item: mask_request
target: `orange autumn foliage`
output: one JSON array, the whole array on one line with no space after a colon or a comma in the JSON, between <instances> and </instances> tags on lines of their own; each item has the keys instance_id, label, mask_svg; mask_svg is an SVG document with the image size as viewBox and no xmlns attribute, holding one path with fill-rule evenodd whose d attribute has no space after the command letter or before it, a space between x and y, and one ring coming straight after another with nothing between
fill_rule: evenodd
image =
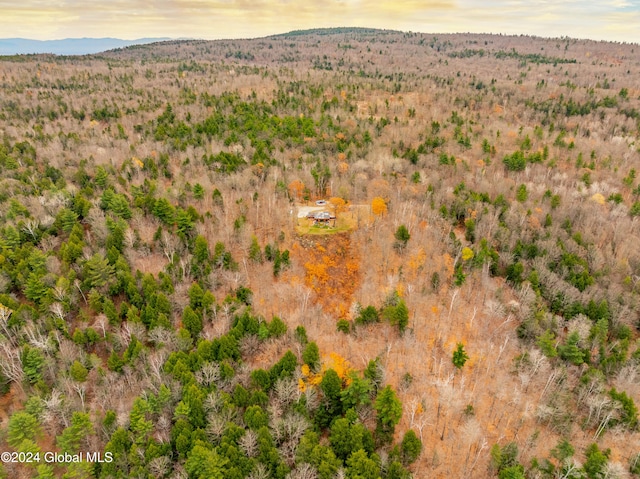
<instances>
[{"instance_id":1,"label":"orange autumn foliage","mask_svg":"<svg viewBox=\"0 0 640 479\"><path fill-rule=\"evenodd\" d=\"M350 362L335 352L329 353L330 360L323 364L323 368L326 372L326 369L333 369L342 380L348 384L349 384L350 380L349 374L351 370Z\"/></svg>"},{"instance_id":2,"label":"orange autumn foliage","mask_svg":"<svg viewBox=\"0 0 640 479\"><path fill-rule=\"evenodd\" d=\"M320 384L325 373L329 369L333 369L346 386L351 383L351 378L350 373L352 369L349 361L337 353L331 352L328 359L322 362L321 370L316 373L312 372L307 364L301 365L301 376L298 380L298 389L303 393L309 386L317 386Z\"/></svg>"},{"instance_id":3,"label":"orange autumn foliage","mask_svg":"<svg viewBox=\"0 0 640 479\"><path fill-rule=\"evenodd\" d=\"M454 259L447 253L446 252L443 256L444 261L447 272L448 278L452 278L454 271Z\"/></svg>"},{"instance_id":4,"label":"orange autumn foliage","mask_svg":"<svg viewBox=\"0 0 640 479\"><path fill-rule=\"evenodd\" d=\"M380 216L385 214L387 211L387 207L386 203L384 199L380 197L375 197L372 201L372 206L371 204L372 211L376 216Z\"/></svg>"},{"instance_id":5,"label":"orange autumn foliage","mask_svg":"<svg viewBox=\"0 0 640 479\"><path fill-rule=\"evenodd\" d=\"M288 186L288 190L291 197L299 201L302 197L305 187L304 183L303 183L299 180L293 180Z\"/></svg>"},{"instance_id":6,"label":"orange autumn foliage","mask_svg":"<svg viewBox=\"0 0 640 479\"><path fill-rule=\"evenodd\" d=\"M412 273L416 273L422 270L426 263L427 255L423 247L421 247L413 254L409 257L408 264L409 268Z\"/></svg>"},{"instance_id":7,"label":"orange autumn foliage","mask_svg":"<svg viewBox=\"0 0 640 479\"><path fill-rule=\"evenodd\" d=\"M360 277L360 261L356 251L352 249L349 235L334 235L327 238L324 246L318 244L312 248L304 249L298 253L304 255L305 285L314 291L314 301L322 306L324 310L343 318L346 314L346 308L351 304L353 293L359 285Z\"/></svg>"},{"instance_id":8,"label":"orange autumn foliage","mask_svg":"<svg viewBox=\"0 0 640 479\"><path fill-rule=\"evenodd\" d=\"M336 215L345 211L346 210L346 206L347 204L345 200L339 197L332 197L328 200L333 209Z\"/></svg>"}]
</instances>

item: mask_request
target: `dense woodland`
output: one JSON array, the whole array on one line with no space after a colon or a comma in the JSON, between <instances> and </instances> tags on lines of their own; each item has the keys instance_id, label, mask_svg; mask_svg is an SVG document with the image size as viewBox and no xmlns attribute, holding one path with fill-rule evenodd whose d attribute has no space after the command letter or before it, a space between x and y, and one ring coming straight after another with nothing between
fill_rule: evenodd
<instances>
[{"instance_id":1,"label":"dense woodland","mask_svg":"<svg viewBox=\"0 0 640 479\"><path fill-rule=\"evenodd\" d=\"M303 31L253 40L165 42L81 57L43 55L0 57L0 451L40 460L0 463L0 477L302 479L501 478L640 478L640 247L640 45L579 40L485 35L434 35L360 29ZM46 462L43 453L99 452L111 461ZM314 225L303 214L323 199L335 223Z\"/></svg>"}]
</instances>

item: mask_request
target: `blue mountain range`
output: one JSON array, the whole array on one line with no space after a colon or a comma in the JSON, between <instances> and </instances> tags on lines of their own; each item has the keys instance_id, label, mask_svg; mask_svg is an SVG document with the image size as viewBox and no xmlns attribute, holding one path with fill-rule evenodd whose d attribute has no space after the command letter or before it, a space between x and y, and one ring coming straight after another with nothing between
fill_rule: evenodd
<instances>
[{"instance_id":1,"label":"blue mountain range","mask_svg":"<svg viewBox=\"0 0 640 479\"><path fill-rule=\"evenodd\" d=\"M19 38L6 38L0 40L0 55L32 54L45 53L60 55L81 55L97 53L117 48L121 48L133 45L152 43L162 41L170 40L170 38L144 38L132 40L125 40L114 38L71 38L56 40L48 40L44 41Z\"/></svg>"}]
</instances>

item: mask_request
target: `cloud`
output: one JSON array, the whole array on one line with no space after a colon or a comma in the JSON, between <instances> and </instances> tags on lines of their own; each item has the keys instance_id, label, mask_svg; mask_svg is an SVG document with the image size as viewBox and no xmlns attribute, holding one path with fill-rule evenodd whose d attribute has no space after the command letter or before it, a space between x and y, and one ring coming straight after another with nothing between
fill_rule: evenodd
<instances>
[{"instance_id":1,"label":"cloud","mask_svg":"<svg viewBox=\"0 0 640 479\"><path fill-rule=\"evenodd\" d=\"M255 37L297 29L334 26L360 26L429 32L483 32L516 34L520 33L544 36L566 36L633 41L640 41L639 21L640 0L607 0L599 2L584 0L489 0L482 2L474 0L325 0L321 2L298 0L153 0L126 0L98 1L60 0L56 1L32 0L16 1L0 0L0 9L3 13L3 36L21 36L40 39L91 36L112 36L129 39L150 36L213 38Z\"/></svg>"}]
</instances>

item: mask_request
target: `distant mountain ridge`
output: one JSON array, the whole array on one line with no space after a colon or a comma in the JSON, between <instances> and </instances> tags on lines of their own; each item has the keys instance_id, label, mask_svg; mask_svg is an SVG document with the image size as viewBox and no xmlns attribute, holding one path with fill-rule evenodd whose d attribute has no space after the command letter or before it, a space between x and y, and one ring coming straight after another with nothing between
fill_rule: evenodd
<instances>
[{"instance_id":1,"label":"distant mountain ridge","mask_svg":"<svg viewBox=\"0 0 640 479\"><path fill-rule=\"evenodd\" d=\"M0 39L0 55L31 54L36 54L47 53L59 55L81 55L98 53L113 49L127 47L132 45L145 44L169 40L172 38L143 38L132 40L125 40L114 38L71 38L56 40L48 40L44 41L20 38L10 38Z\"/></svg>"},{"instance_id":2,"label":"distant mountain ridge","mask_svg":"<svg viewBox=\"0 0 640 479\"><path fill-rule=\"evenodd\" d=\"M402 33L401 31L397 30L383 29L360 27L330 27L326 28L317 28L301 30L293 30L289 32L280 34L272 35L267 38L292 37L310 35L317 35L324 36L331 35L354 34L379 34Z\"/></svg>"}]
</instances>

